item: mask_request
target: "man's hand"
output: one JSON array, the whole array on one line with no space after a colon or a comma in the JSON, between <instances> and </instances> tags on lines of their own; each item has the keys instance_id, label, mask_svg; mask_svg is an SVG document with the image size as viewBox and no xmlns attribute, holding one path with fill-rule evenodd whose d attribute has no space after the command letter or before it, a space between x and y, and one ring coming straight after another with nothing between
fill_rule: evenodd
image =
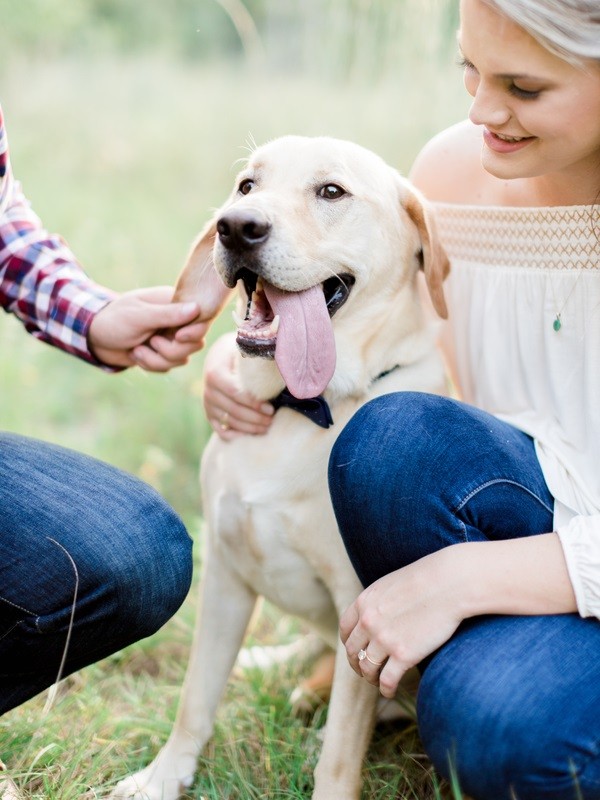
<instances>
[{"instance_id":1,"label":"man's hand","mask_svg":"<svg viewBox=\"0 0 600 800\"><path fill-rule=\"evenodd\" d=\"M148 371L165 372L174 367L184 365L191 354L202 348L210 321L198 321L201 310L197 303L171 303L174 290L168 285L137 290L122 294L107 305L95 316L89 328L88 337L90 349L99 361L111 367L127 367L136 365Z\"/></svg>"}]
</instances>

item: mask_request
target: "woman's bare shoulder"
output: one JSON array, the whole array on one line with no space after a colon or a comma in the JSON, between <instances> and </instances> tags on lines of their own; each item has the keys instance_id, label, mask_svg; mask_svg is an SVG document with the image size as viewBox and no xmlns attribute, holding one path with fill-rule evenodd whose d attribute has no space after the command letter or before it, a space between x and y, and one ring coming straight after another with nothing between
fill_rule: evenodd
<instances>
[{"instance_id":1,"label":"woman's bare shoulder","mask_svg":"<svg viewBox=\"0 0 600 800\"><path fill-rule=\"evenodd\" d=\"M410 175L412 182L431 201L454 203L477 203L486 181L486 174L481 164L481 152L482 144L481 129L466 120L450 127L433 137L423 148L415 160Z\"/></svg>"}]
</instances>

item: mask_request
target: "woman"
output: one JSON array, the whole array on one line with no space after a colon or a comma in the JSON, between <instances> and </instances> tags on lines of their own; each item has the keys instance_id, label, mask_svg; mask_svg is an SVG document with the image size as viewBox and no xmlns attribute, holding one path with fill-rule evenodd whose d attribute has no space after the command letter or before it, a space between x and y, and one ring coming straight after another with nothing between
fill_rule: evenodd
<instances>
[{"instance_id":1,"label":"woman","mask_svg":"<svg viewBox=\"0 0 600 800\"><path fill-rule=\"evenodd\" d=\"M390 698L407 668L419 663L423 674L418 698L418 723L425 748L441 774L456 773L462 789L478 800L600 798L600 410L600 4L593 0L461 0L460 42L466 87L473 99L469 120L440 134L420 153L413 170L413 181L435 205L438 226L453 266L445 291L451 316L441 338L462 401L411 393L383 396L361 409L340 435L330 462L330 489L342 536L365 590L342 617L340 628L351 666ZM269 418L247 398L233 404L230 379L213 368L206 395L208 417L217 420L227 411L225 436L264 430Z\"/></svg>"}]
</instances>

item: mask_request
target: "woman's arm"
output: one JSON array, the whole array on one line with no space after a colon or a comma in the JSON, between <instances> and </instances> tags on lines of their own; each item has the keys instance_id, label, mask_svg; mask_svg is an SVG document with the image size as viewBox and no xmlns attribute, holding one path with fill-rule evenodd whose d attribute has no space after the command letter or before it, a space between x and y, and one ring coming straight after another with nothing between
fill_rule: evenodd
<instances>
[{"instance_id":1,"label":"woman's arm","mask_svg":"<svg viewBox=\"0 0 600 800\"><path fill-rule=\"evenodd\" d=\"M413 564L385 576L364 590L341 618L340 631L352 669L380 688L383 696L392 697L403 674L445 643L464 619L485 614L552 614L575 612L577 607L561 544L556 533L493 542L469 542L453 545L423 558ZM358 662L358 652L367 647L370 659L385 663L381 670L366 659Z\"/></svg>"}]
</instances>

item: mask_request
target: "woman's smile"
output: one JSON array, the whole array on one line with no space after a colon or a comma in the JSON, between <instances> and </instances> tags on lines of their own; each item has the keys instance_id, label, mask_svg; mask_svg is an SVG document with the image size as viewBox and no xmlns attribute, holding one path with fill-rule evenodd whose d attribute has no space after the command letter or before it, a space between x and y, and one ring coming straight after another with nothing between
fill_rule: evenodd
<instances>
[{"instance_id":1,"label":"woman's smile","mask_svg":"<svg viewBox=\"0 0 600 800\"><path fill-rule=\"evenodd\" d=\"M499 133L492 131L485 127L483 133L483 137L485 145L495 152L501 154L509 154L520 150L537 140L534 136L517 137Z\"/></svg>"}]
</instances>

